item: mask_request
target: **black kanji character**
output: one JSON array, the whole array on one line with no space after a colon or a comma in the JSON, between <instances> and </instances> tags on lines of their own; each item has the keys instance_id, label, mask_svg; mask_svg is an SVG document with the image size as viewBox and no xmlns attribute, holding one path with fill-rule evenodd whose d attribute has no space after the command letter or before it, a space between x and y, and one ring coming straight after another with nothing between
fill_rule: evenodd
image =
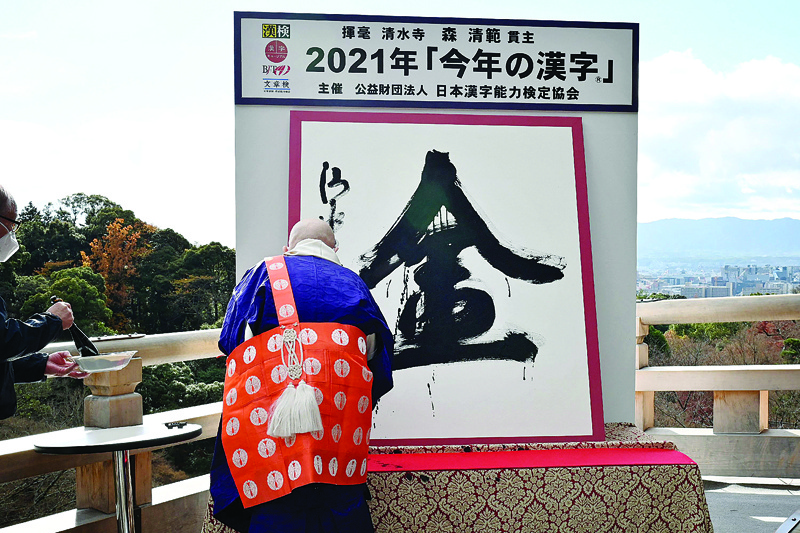
<instances>
[{"instance_id":1,"label":"black kanji character","mask_svg":"<svg viewBox=\"0 0 800 533\"><path fill-rule=\"evenodd\" d=\"M465 72L467 63L469 63L470 59L463 55L457 49L453 48L440 58L443 68L458 69L457 77L462 78Z\"/></svg>"},{"instance_id":2,"label":"black kanji character","mask_svg":"<svg viewBox=\"0 0 800 533\"><path fill-rule=\"evenodd\" d=\"M554 77L564 81L566 80L565 53L557 51L548 51L547 53L539 52L540 59L536 61L537 63L544 66L537 75L537 79L542 80L548 80Z\"/></svg>"},{"instance_id":3,"label":"black kanji character","mask_svg":"<svg viewBox=\"0 0 800 533\"><path fill-rule=\"evenodd\" d=\"M436 364L481 360L533 361L539 350L531 334L507 324L499 324L504 333L499 339L484 336L495 324L497 314L492 296L479 288L463 284L473 276L461 259L462 251L471 247L494 268L506 276L534 284L552 283L562 279L566 264L563 257L537 253L501 242L467 197L448 154L433 150L427 153L420 183L399 217L380 241L359 257L360 275L369 288L373 288L398 268L413 269L413 280L419 288L413 293L408 287L408 276L404 274L405 298L400 302L392 368L396 370Z\"/></svg>"},{"instance_id":4,"label":"black kanji character","mask_svg":"<svg viewBox=\"0 0 800 533\"><path fill-rule=\"evenodd\" d=\"M418 66L415 64L417 51L411 50L401 50L397 47L396 47L390 57L395 62L389 67L392 69L403 70L404 76L408 76L410 70L417 70Z\"/></svg>"},{"instance_id":5,"label":"black kanji character","mask_svg":"<svg viewBox=\"0 0 800 533\"><path fill-rule=\"evenodd\" d=\"M480 47L472 58L476 65L473 69L474 72L483 72L487 74L487 79L492 79L493 73L498 72L502 72L502 68L499 67L499 59L501 54L497 52L484 52Z\"/></svg>"},{"instance_id":6,"label":"black kanji character","mask_svg":"<svg viewBox=\"0 0 800 533\"><path fill-rule=\"evenodd\" d=\"M585 81L588 74L598 72L597 68L592 67L597 61L597 54L589 54L582 50L579 54L570 54L570 62L579 66L576 68L570 68L570 72L578 73L578 81Z\"/></svg>"}]
</instances>

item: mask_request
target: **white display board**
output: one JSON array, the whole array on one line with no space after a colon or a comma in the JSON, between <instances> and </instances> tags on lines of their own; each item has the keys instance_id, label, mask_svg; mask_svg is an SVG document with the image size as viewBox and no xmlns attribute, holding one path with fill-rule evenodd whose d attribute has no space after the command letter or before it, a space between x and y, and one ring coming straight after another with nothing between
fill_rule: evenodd
<instances>
[{"instance_id":1,"label":"white display board","mask_svg":"<svg viewBox=\"0 0 800 533\"><path fill-rule=\"evenodd\" d=\"M321 105L349 105L387 107L601 109L635 111L637 104L637 69L638 26L629 24L499 20L489 19L446 19L264 13L237 13L236 104Z\"/></svg>"},{"instance_id":2,"label":"white display board","mask_svg":"<svg viewBox=\"0 0 800 533\"><path fill-rule=\"evenodd\" d=\"M412 114L294 112L291 125L289 225L302 218L318 217L330 222L340 243L340 260L364 278L395 332L395 391L381 400L376 409L372 439L377 442L454 442L603 439L603 423L582 128L578 118Z\"/></svg>"},{"instance_id":3,"label":"white display board","mask_svg":"<svg viewBox=\"0 0 800 533\"><path fill-rule=\"evenodd\" d=\"M536 284L509 276L490 264L475 246L466 246L456 257L470 275L454 286L490 295L495 312L493 326L468 342L494 341L511 331L524 332L538 349L532 360L469 360L405 367L395 373L396 387L378 405L373 439L439 442L534 440L579 440L597 437L602 424L600 381L602 375L602 406L607 421L633 421L633 298L627 298L635 286L636 160L636 26L618 24L629 45L628 100L599 97L589 104L476 101L469 106L479 109L491 106L492 111L456 111L465 102L403 102L405 107L452 107L449 111L387 113L373 107L395 105L378 100L369 102L311 97L284 101L241 94L244 55L237 53L236 164L237 168L237 269L240 274L265 255L273 254L285 243L290 222L301 216L333 217L343 260L357 271L364 268L364 257L388 232L417 188L429 151L444 152L455 167L463 192L497 240L511 250L541 255L566 264L562 280ZM408 295L419 292L413 277L420 264L399 267L377 280L373 293L393 327L404 307L397 300L405 276ZM475 21L432 19L428 23L533 28L542 23L526 21ZM237 14L237 52L245 48L244 27L252 21L272 20L273 14ZM357 16L296 16L326 25L358 24ZM368 16L364 23L400 26L408 19ZM482 402L468 389L480 381L488 385ZM576 177L583 172L584 209L580 209ZM300 109L310 104L328 116L321 120ZM579 217L585 216L587 252L582 247ZM345 196L334 178L334 169L350 188ZM322 204L319 184L323 180L328 192L328 204ZM587 306L585 288L592 287L596 305ZM298 35L293 15L279 15L292 24L291 39ZM576 126L581 131L580 162L577 158ZM623 79L620 70L615 56L615 80ZM596 327L587 329L587 308ZM611 24L603 30L611 36L617 30ZM365 109L320 106L369 106ZM556 28L577 23L548 23ZM594 341L594 374L590 355Z\"/></svg>"}]
</instances>

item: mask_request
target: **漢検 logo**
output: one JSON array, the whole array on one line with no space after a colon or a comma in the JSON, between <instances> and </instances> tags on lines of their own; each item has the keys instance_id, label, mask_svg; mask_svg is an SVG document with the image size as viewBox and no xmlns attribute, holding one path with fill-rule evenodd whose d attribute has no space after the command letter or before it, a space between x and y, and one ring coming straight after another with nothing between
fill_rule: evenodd
<instances>
[{"instance_id":1,"label":"\u6f22\u691c logo","mask_svg":"<svg viewBox=\"0 0 800 533\"><path fill-rule=\"evenodd\" d=\"M268 60L274 63L279 63L285 60L287 56L288 49L284 43L278 40L273 40L268 43L265 48L265 55Z\"/></svg>"},{"instance_id":2,"label":"\u6f22\u691c logo","mask_svg":"<svg viewBox=\"0 0 800 533\"><path fill-rule=\"evenodd\" d=\"M290 38L290 24L262 24L262 38L281 38L286 39Z\"/></svg>"}]
</instances>

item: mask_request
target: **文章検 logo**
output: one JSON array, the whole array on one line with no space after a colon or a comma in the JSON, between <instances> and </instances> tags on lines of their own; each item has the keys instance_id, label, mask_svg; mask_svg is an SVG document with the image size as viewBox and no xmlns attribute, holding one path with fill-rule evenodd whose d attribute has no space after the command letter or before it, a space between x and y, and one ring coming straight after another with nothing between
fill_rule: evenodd
<instances>
[{"instance_id":1,"label":"\u6587\u7ae0\u691c logo","mask_svg":"<svg viewBox=\"0 0 800 533\"><path fill-rule=\"evenodd\" d=\"M262 24L262 38L279 38L286 39L290 38L290 24Z\"/></svg>"},{"instance_id":2,"label":"\u6587\u7ae0\u691c logo","mask_svg":"<svg viewBox=\"0 0 800 533\"><path fill-rule=\"evenodd\" d=\"M273 40L268 43L265 48L265 55L268 60L274 63L280 63L286 59L288 53L288 49L284 43L278 40Z\"/></svg>"}]
</instances>

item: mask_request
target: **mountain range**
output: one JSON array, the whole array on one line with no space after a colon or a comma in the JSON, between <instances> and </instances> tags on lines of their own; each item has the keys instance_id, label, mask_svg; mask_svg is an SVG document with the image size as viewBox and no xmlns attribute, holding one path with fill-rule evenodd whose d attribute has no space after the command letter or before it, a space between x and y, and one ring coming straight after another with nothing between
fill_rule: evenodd
<instances>
[{"instance_id":1,"label":"mountain range","mask_svg":"<svg viewBox=\"0 0 800 533\"><path fill-rule=\"evenodd\" d=\"M729 264L781 264L779 259L800 259L800 220L791 218L768 220L748 220L730 217L692 220L688 219L668 219L638 224L638 258L640 264L649 260L676 260L723 261Z\"/></svg>"}]
</instances>

